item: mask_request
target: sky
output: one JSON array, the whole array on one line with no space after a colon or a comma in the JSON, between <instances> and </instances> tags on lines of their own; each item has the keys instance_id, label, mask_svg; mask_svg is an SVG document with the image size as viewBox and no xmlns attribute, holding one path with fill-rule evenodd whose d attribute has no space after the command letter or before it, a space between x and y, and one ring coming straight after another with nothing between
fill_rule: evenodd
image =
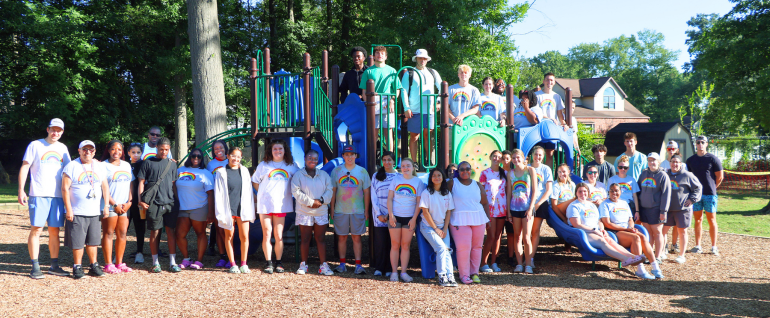
<instances>
[{"instance_id":1,"label":"sky","mask_svg":"<svg viewBox=\"0 0 770 318\"><path fill-rule=\"evenodd\" d=\"M687 21L700 13L716 13L721 16L729 12L734 5L727 0L656 0L636 1L620 0L616 1L584 0L535 0L534 4L523 21L512 26L509 30L519 49L519 54L525 57L532 57L547 51L556 50L564 54L568 53L569 48L581 43L603 43L605 40L623 35L631 35L645 29L654 30L663 34L665 38L664 44L667 49L679 51L678 60L673 63L679 70L689 60L688 47L685 43L687 37L685 33L688 28ZM522 0L508 0L512 4Z\"/></svg>"}]
</instances>

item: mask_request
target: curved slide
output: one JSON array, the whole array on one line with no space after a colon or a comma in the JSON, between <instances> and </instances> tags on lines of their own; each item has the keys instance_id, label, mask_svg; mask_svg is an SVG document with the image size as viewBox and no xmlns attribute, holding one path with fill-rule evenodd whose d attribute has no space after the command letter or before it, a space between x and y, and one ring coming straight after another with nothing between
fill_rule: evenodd
<instances>
[{"instance_id":1,"label":"curved slide","mask_svg":"<svg viewBox=\"0 0 770 318\"><path fill-rule=\"evenodd\" d=\"M357 94L349 94L343 104L338 105L338 112L334 119L334 132L338 134L337 140L341 140L338 148L341 150L345 145L353 144L358 152L358 157L355 162L360 166L366 167L368 153L367 148L367 140L366 136L367 130L366 113L365 104ZM342 156L328 161L321 169L330 174L333 169L338 166L343 164ZM339 128L342 124L346 125L351 138L348 142L341 142L348 139L344 131L340 133Z\"/></svg>"}]
</instances>

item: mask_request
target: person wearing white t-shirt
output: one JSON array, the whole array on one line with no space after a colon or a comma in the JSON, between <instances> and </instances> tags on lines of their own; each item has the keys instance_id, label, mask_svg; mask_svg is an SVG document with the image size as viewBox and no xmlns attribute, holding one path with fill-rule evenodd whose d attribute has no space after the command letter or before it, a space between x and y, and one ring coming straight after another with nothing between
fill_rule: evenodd
<instances>
[{"instance_id":1,"label":"person wearing white t-shirt","mask_svg":"<svg viewBox=\"0 0 770 318\"><path fill-rule=\"evenodd\" d=\"M402 175L395 178L390 184L387 204L388 210L388 219L391 242L390 259L392 270L390 278L391 281L398 281L398 263L399 259L401 263L401 271L400 278L405 282L411 282L413 279L406 273L410 256L410 247L419 214L419 195L425 187L422 181L415 176L414 163L410 158L403 158L401 162L401 169Z\"/></svg>"},{"instance_id":2,"label":"person wearing white t-shirt","mask_svg":"<svg viewBox=\"0 0 770 318\"><path fill-rule=\"evenodd\" d=\"M60 243L59 228L64 226L65 216L65 210L61 192L61 169L70 162L70 156L66 146L58 141L64 132L64 124L61 119L55 118L50 121L47 130L47 138L32 141L25 151L18 179L18 201L20 205L25 206L29 203L29 210L31 227L27 242L30 257L33 267L29 277L40 279L45 277L40 269L38 260L40 235L47 222L49 235L49 249L51 260L51 266L48 273L59 276L68 276L69 274L58 265L58 260ZM28 198L25 189L28 174L30 178L30 193Z\"/></svg>"},{"instance_id":3,"label":"person wearing white t-shirt","mask_svg":"<svg viewBox=\"0 0 770 318\"><path fill-rule=\"evenodd\" d=\"M294 212L291 190L291 178L299 169L295 163L286 141L277 138L266 146L263 161L256 169L251 179L254 190L257 191L256 208L261 223L263 235L262 246L267 263L264 271L268 273L276 272L282 274L285 270L281 262L284 246L283 233L286 215ZM275 237L275 254L276 258L275 267L271 261L273 247L271 243L271 237Z\"/></svg>"},{"instance_id":4,"label":"person wearing white t-shirt","mask_svg":"<svg viewBox=\"0 0 770 318\"><path fill-rule=\"evenodd\" d=\"M373 249L371 253L373 260L370 264L370 268L375 268L374 276L390 275L390 241L390 236L388 226L388 215L387 202L390 184L399 174L395 167L396 157L392 152L385 150L381 155L380 161L381 165L377 172L372 175L371 182L370 192L372 208L373 233L369 234L373 236Z\"/></svg>"},{"instance_id":5,"label":"person wearing white t-shirt","mask_svg":"<svg viewBox=\"0 0 770 318\"><path fill-rule=\"evenodd\" d=\"M106 177L110 192L110 201L106 203L109 207L109 216L102 219L103 236L102 241L102 249L105 263L104 272L114 274L133 271L123 261L127 238L126 236L129 223L128 212L132 204L132 184L135 179L130 164L122 159L125 159L123 144L117 140L113 140L108 143L102 160L107 172ZM116 241L114 245L115 259L114 265L112 260L113 244L112 237L116 235Z\"/></svg>"},{"instance_id":6,"label":"person wearing white t-shirt","mask_svg":"<svg viewBox=\"0 0 770 318\"><path fill-rule=\"evenodd\" d=\"M607 194L605 186L601 181L597 181L598 175L598 170L597 166L588 166L586 174L587 178L585 182L589 187L589 200L594 203L597 207L607 198Z\"/></svg>"},{"instance_id":7,"label":"person wearing white t-shirt","mask_svg":"<svg viewBox=\"0 0 770 318\"><path fill-rule=\"evenodd\" d=\"M143 149L142 156L142 160L146 160L157 155L157 142L162 136L161 130L158 126L154 126L149 129L148 134L148 142L144 144ZM173 157L170 152L166 158L173 159Z\"/></svg>"},{"instance_id":8,"label":"person wearing white t-shirt","mask_svg":"<svg viewBox=\"0 0 770 318\"><path fill-rule=\"evenodd\" d=\"M481 103L479 111L481 116L490 116L499 122L500 127L505 126L507 116L506 101L504 97L493 92L494 84L494 79L491 77L485 77L482 82L482 87L484 92L481 96L480 101ZM514 105L518 105L520 100L514 95Z\"/></svg>"},{"instance_id":9,"label":"person wearing white t-shirt","mask_svg":"<svg viewBox=\"0 0 770 318\"><path fill-rule=\"evenodd\" d=\"M420 205L422 216L422 222L420 222L420 230L422 234L431 246L436 254L437 271L439 276L438 283L444 287L456 287L457 284L454 278L451 254L449 228L452 211L455 209L452 195L449 190L444 174L439 168L435 168L430 171L428 187L420 194Z\"/></svg>"},{"instance_id":10,"label":"person wearing white t-shirt","mask_svg":"<svg viewBox=\"0 0 770 318\"><path fill-rule=\"evenodd\" d=\"M564 121L564 110L565 106L560 96L552 90L556 82L554 73L546 73L544 76L542 90L536 92L535 96L537 97L537 105L541 107L545 119L551 119L559 126L563 126L568 124ZM546 150L546 166L552 166L553 152L554 154L556 143L554 142L544 142L543 146Z\"/></svg>"},{"instance_id":11,"label":"person wearing white t-shirt","mask_svg":"<svg viewBox=\"0 0 770 318\"><path fill-rule=\"evenodd\" d=\"M453 85L448 88L450 115L448 114L451 121L457 125L462 126L464 117L465 118L472 115L478 115L478 109L480 106L480 93L477 88L469 84L472 73L472 69L467 65L460 65L458 68L458 75L459 83Z\"/></svg>"},{"instance_id":12,"label":"person wearing white t-shirt","mask_svg":"<svg viewBox=\"0 0 770 318\"><path fill-rule=\"evenodd\" d=\"M431 58L425 49L418 49L411 61L416 62L415 70L410 69L403 73L401 80L402 86L406 90L406 94L401 95L404 107L404 115L407 119L407 127L409 131L409 153L415 160L418 156L418 142L421 135L429 139L431 130L435 129L435 114L439 109L439 97L421 97L421 94L434 94L440 91L440 87L442 80L439 74L433 69L426 67ZM429 141L424 141L424 156L430 153Z\"/></svg>"},{"instance_id":13,"label":"person wearing white t-shirt","mask_svg":"<svg viewBox=\"0 0 770 318\"><path fill-rule=\"evenodd\" d=\"M93 159L95 152L95 144L89 140L83 140L79 146L79 158L69 163L62 171L62 196L66 210L66 227L65 244L73 250L73 278L78 279L85 275L81 264L84 248L90 262L89 276L101 277L105 275L97 262L97 249L101 242L101 226L100 217L107 218L109 214L109 206L101 204L100 198L104 202L109 202L111 198L109 186L107 179L107 169L103 164Z\"/></svg>"}]
</instances>

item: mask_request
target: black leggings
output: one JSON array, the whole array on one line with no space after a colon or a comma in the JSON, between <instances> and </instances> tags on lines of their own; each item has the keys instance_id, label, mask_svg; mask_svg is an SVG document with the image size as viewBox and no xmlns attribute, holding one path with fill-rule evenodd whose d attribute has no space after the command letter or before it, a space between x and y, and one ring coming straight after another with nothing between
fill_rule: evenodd
<instances>
[{"instance_id":1,"label":"black leggings","mask_svg":"<svg viewBox=\"0 0 770 318\"><path fill-rule=\"evenodd\" d=\"M373 240L374 249L373 254L375 262L371 266L380 271L384 274L392 270L390 262L390 254L391 244L389 231L388 227L374 227Z\"/></svg>"},{"instance_id":2,"label":"black leggings","mask_svg":"<svg viewBox=\"0 0 770 318\"><path fill-rule=\"evenodd\" d=\"M139 253L143 253L143 248L145 239L146 224L146 220L142 219L140 215L139 209L132 206L129 212L129 227L132 222L134 225L136 236L137 246L136 251Z\"/></svg>"}]
</instances>

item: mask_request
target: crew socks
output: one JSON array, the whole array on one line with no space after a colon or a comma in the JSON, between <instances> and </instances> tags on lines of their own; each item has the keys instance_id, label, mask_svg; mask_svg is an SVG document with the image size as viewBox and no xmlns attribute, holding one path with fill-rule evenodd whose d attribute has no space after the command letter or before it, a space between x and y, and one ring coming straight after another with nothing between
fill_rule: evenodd
<instances>
[{"instance_id":1,"label":"crew socks","mask_svg":"<svg viewBox=\"0 0 770 318\"><path fill-rule=\"evenodd\" d=\"M656 260L656 262L651 262L651 264L650 264L653 270L657 270L659 271L660 269L659 264Z\"/></svg>"},{"instance_id":2,"label":"crew socks","mask_svg":"<svg viewBox=\"0 0 770 318\"><path fill-rule=\"evenodd\" d=\"M646 273L646 271L642 264L638 264L637 267L636 274L640 276L641 276Z\"/></svg>"},{"instance_id":3,"label":"crew socks","mask_svg":"<svg viewBox=\"0 0 770 318\"><path fill-rule=\"evenodd\" d=\"M175 254L169 254L170 266L172 266L172 267L176 265L175 258Z\"/></svg>"},{"instance_id":4,"label":"crew socks","mask_svg":"<svg viewBox=\"0 0 770 318\"><path fill-rule=\"evenodd\" d=\"M158 256L158 254L153 254L152 257L153 261L153 265L159 265Z\"/></svg>"},{"instance_id":5,"label":"crew socks","mask_svg":"<svg viewBox=\"0 0 770 318\"><path fill-rule=\"evenodd\" d=\"M247 264L247 262L245 261L241 261L241 266L246 266Z\"/></svg>"},{"instance_id":6,"label":"crew socks","mask_svg":"<svg viewBox=\"0 0 770 318\"><path fill-rule=\"evenodd\" d=\"M231 266L232 267L237 266L236 263L237 262L230 262Z\"/></svg>"},{"instance_id":7,"label":"crew socks","mask_svg":"<svg viewBox=\"0 0 770 318\"><path fill-rule=\"evenodd\" d=\"M40 268L38 259L31 259L32 264L33 268L33 271L40 271Z\"/></svg>"},{"instance_id":8,"label":"crew socks","mask_svg":"<svg viewBox=\"0 0 770 318\"><path fill-rule=\"evenodd\" d=\"M361 264L361 260L357 260L359 259L355 260L355 264L358 266L361 266L362 262Z\"/></svg>"},{"instance_id":9,"label":"crew socks","mask_svg":"<svg viewBox=\"0 0 770 318\"><path fill-rule=\"evenodd\" d=\"M346 264L346 259L344 258L340 258L340 266L345 266Z\"/></svg>"},{"instance_id":10,"label":"crew socks","mask_svg":"<svg viewBox=\"0 0 770 318\"><path fill-rule=\"evenodd\" d=\"M57 258L51 258L51 268L56 269L54 268L59 268L59 259Z\"/></svg>"}]
</instances>

